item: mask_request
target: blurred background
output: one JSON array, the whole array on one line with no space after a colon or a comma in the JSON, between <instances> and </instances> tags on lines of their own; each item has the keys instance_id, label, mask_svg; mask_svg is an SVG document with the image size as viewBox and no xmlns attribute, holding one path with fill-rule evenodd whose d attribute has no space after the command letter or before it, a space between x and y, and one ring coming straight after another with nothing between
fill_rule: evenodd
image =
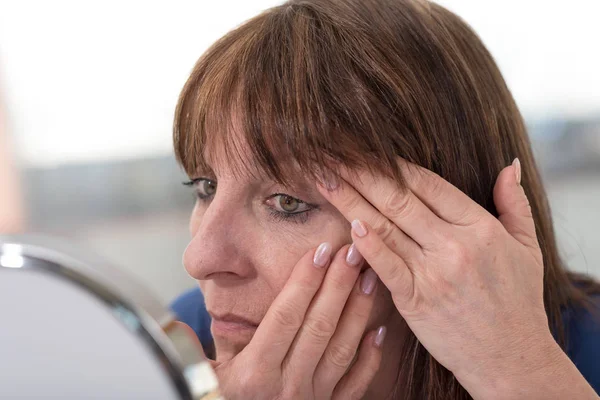
<instances>
[{"instance_id":1,"label":"blurred background","mask_svg":"<svg viewBox=\"0 0 600 400\"><path fill-rule=\"evenodd\" d=\"M215 40L246 19L280 1L187 0L154 2L144 1L0 0L0 232L25 231L59 236L93 250L131 273L153 290L165 303L196 283L185 274L180 260L188 240L187 221L194 201L192 192L180 184L186 178L174 161L171 145L171 127L176 98L197 58ZM600 54L597 50L600 37L600 2L593 0L552 1L546 0L438 0L473 26L495 57L527 121L549 194L563 256L572 269L600 276L600 235L594 230L600 223Z\"/></svg>"}]
</instances>

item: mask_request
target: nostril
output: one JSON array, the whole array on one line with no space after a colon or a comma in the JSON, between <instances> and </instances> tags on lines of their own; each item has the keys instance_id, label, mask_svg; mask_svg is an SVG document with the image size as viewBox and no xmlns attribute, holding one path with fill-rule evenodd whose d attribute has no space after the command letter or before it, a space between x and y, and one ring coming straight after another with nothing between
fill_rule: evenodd
<instances>
[{"instance_id":1,"label":"nostril","mask_svg":"<svg viewBox=\"0 0 600 400\"><path fill-rule=\"evenodd\" d=\"M237 273L225 271L220 271L218 272L214 272L207 275L202 279L205 280L209 280L220 281L225 282L234 280L238 280L241 278Z\"/></svg>"}]
</instances>

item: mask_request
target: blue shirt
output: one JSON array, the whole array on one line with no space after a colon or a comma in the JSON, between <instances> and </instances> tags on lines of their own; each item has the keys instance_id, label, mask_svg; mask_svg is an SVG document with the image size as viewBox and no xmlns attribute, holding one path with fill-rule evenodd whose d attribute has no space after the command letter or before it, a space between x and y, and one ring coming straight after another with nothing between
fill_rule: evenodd
<instances>
[{"instance_id":1,"label":"blue shirt","mask_svg":"<svg viewBox=\"0 0 600 400\"><path fill-rule=\"evenodd\" d=\"M208 348L212 346L213 339L210 331L211 319L206 309L203 296L199 288L195 288L185 292L177 298L171 305L171 309L176 315L178 320L186 324L192 328L198 337L203 347Z\"/></svg>"},{"instance_id":2,"label":"blue shirt","mask_svg":"<svg viewBox=\"0 0 600 400\"><path fill-rule=\"evenodd\" d=\"M579 309L572 309L562 315L567 332L567 345L566 352L578 369L598 394L600 394L600 296L593 297L595 306L594 315L590 311Z\"/></svg>"},{"instance_id":3,"label":"blue shirt","mask_svg":"<svg viewBox=\"0 0 600 400\"><path fill-rule=\"evenodd\" d=\"M578 309L564 313L564 320L567 331L568 344L566 351L569 357L596 392L600 394L600 295L594 299L598 307L598 316L596 317L587 311ZM190 326L196 333L203 346L210 349L213 345L210 330L210 317L206 310L203 297L199 289L195 288L186 292L175 300L171 307L180 320Z\"/></svg>"}]
</instances>

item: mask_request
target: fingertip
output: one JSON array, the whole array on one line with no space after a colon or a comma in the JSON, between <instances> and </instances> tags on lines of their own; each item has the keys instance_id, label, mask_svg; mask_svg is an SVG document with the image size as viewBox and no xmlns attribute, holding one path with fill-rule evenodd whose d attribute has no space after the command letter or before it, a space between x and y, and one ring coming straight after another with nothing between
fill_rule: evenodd
<instances>
[{"instance_id":1,"label":"fingertip","mask_svg":"<svg viewBox=\"0 0 600 400\"><path fill-rule=\"evenodd\" d=\"M521 175L522 173L521 168L521 164L519 158L515 158L512 164L512 166L514 170L515 178L517 185L520 185L521 183Z\"/></svg>"},{"instance_id":2,"label":"fingertip","mask_svg":"<svg viewBox=\"0 0 600 400\"><path fill-rule=\"evenodd\" d=\"M384 326L380 326L375 332L373 340L373 344L376 348L381 349L383 346L387 331L387 328Z\"/></svg>"},{"instance_id":3,"label":"fingertip","mask_svg":"<svg viewBox=\"0 0 600 400\"><path fill-rule=\"evenodd\" d=\"M316 250L314 254L313 261L313 265L319 268L325 268L329 263L331 258L332 250L332 245L328 242L322 242Z\"/></svg>"},{"instance_id":4,"label":"fingertip","mask_svg":"<svg viewBox=\"0 0 600 400\"><path fill-rule=\"evenodd\" d=\"M352 234L358 238L362 238L366 236L368 232L366 225L366 224L358 219L354 219L351 224L352 228Z\"/></svg>"},{"instance_id":5,"label":"fingertip","mask_svg":"<svg viewBox=\"0 0 600 400\"><path fill-rule=\"evenodd\" d=\"M503 214L508 212L517 205L519 204L525 195L523 188L520 184L521 166L519 159L517 157L511 165L507 166L499 173L493 192L494 201L499 214Z\"/></svg>"},{"instance_id":6,"label":"fingertip","mask_svg":"<svg viewBox=\"0 0 600 400\"><path fill-rule=\"evenodd\" d=\"M365 295L371 295L375 290L377 283L379 279L375 271L371 268L367 268L362 274L360 284L360 288L361 292Z\"/></svg>"},{"instance_id":7,"label":"fingertip","mask_svg":"<svg viewBox=\"0 0 600 400\"><path fill-rule=\"evenodd\" d=\"M345 246L346 262L348 264L351 266L355 266L357 267L363 263L364 259L357 248L355 244L353 242L353 244L349 246Z\"/></svg>"}]
</instances>

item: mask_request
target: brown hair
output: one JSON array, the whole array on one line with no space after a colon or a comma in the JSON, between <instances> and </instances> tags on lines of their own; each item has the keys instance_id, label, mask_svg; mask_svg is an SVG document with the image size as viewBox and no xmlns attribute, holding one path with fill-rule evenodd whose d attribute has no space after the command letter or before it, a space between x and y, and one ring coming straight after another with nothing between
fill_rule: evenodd
<instances>
[{"instance_id":1,"label":"brown hair","mask_svg":"<svg viewBox=\"0 0 600 400\"><path fill-rule=\"evenodd\" d=\"M564 339L561 311L564 307L583 305L591 293L600 291L593 281L567 273L559 257L548 203L533 156L522 117L492 57L470 27L455 15L437 4L415 0L292 0L266 11L229 33L213 45L197 63L181 94L174 122L174 144L177 157L190 176L207 169L204 150L211 147L211 157L221 155L237 162L239 173L260 173L285 184L289 178L287 161L291 159L317 180L333 159L351 167L365 167L394 177L402 184L402 175L395 160L399 156L436 172L497 216L492 194L498 173L516 157L520 158L523 170L522 181L530 202L544 259L544 300L551 327L559 338ZM470 399L469 395L448 371L438 364L413 336L406 343L398 384L403 399ZM249 147L254 168L244 165L241 147L232 133L234 126Z\"/></svg>"}]
</instances>

